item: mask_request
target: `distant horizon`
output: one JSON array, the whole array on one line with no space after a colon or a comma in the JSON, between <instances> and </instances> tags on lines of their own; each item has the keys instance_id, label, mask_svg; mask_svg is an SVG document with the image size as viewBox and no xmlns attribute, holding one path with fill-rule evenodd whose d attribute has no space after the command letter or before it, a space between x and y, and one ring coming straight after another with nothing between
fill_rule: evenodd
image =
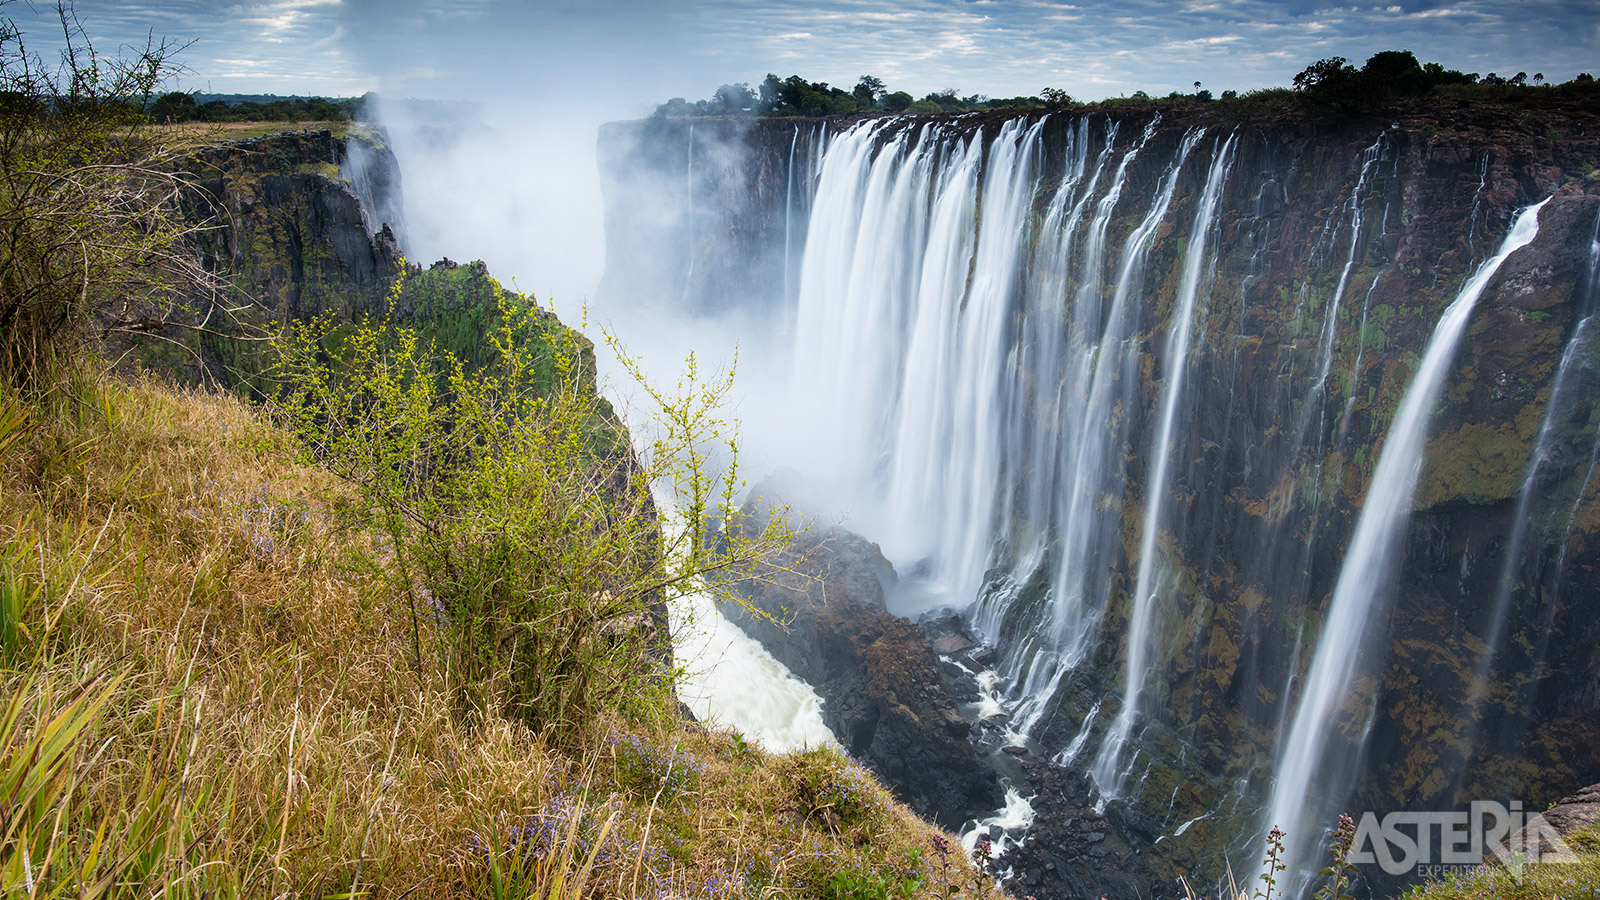
<instances>
[{"instance_id":1,"label":"distant horizon","mask_svg":"<svg viewBox=\"0 0 1600 900\"><path fill-rule=\"evenodd\" d=\"M161 94L177 91L191 96L212 98L221 97L268 98L285 100L306 99L322 99L336 101L346 101L371 96L387 102L416 103L474 104L484 102L479 98L468 96L444 97L424 97L387 94L376 90L347 95L304 93L279 93L270 91L234 90L223 91L195 89L184 90L173 87L172 91L162 90ZM709 99L720 86L743 84L754 90L758 89L760 81L722 82L708 89L700 96L682 96L663 98L662 103L675 99L683 99L691 103L701 99ZM1090 98L1073 97L1071 102L1089 105L1106 100L1125 99L1139 95L1137 91L1133 94L1121 94L1116 97ZM1586 70L1565 78L1544 76L1544 84L1553 86L1571 81L1583 74L1594 74ZM1292 81L1250 90L1292 89ZM1172 93L1184 93L1178 90L1159 95L1149 91L1142 92L1152 99L1163 99ZM1467 74L1479 76L1498 75L1502 78L1513 77L1516 73L1474 73ZM1359 69L1366 60L1348 59L1347 63ZM830 86L849 90L854 84L830 84ZM920 99L931 92L917 93L907 92ZM1418 56L1419 61L1426 64L1434 61ZM806 77L803 71L788 74ZM1037 93L1015 96L1038 97ZM957 89L957 94L970 95ZM885 89L893 89L894 85L888 85ZM1246 92L1238 92L1242 97Z\"/></svg>"},{"instance_id":2,"label":"distant horizon","mask_svg":"<svg viewBox=\"0 0 1600 900\"><path fill-rule=\"evenodd\" d=\"M693 0L665 9L644 0L595 0L576 9L567 4L480 0L243 0L222 8L201 0L84 1L74 11L100 52L142 47L149 36L190 43L176 59L187 70L168 87L190 93L357 97L373 91L386 96L450 101L504 93L533 100L546 90L587 105L635 110L677 97L706 98L721 84L757 83L769 72L850 88L864 74L918 97L953 87L960 95L1033 96L1049 86L1088 102L1145 92L1156 96L1191 91L1196 80L1213 93L1288 86L1294 74L1319 59L1341 55L1357 65L1382 50L1407 50L1451 69L1508 77L1521 70L1561 83L1597 66L1593 47L1600 46L1600 6L1592 0L1411 0L1323 4L1309 0L1117 0L830 0L751 3L734 0ZM22 29L30 49L48 56L62 45L53 9L16 5L5 11Z\"/></svg>"}]
</instances>

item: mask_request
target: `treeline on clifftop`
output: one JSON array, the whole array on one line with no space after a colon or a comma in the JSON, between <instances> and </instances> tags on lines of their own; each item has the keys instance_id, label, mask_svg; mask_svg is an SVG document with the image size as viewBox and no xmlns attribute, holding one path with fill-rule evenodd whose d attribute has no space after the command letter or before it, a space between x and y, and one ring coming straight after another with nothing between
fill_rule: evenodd
<instances>
[{"instance_id":1,"label":"treeline on clifftop","mask_svg":"<svg viewBox=\"0 0 1600 900\"><path fill-rule=\"evenodd\" d=\"M1549 81L1543 73L1518 72L1512 75L1465 73L1436 62L1422 63L1410 50L1388 50L1374 54L1359 68L1338 55L1313 62L1293 78L1293 88L1267 88L1243 93L1225 89L1218 97L1196 80L1193 94L1174 91L1162 98L1143 92L1081 105L1110 107L1165 103L1260 103L1298 106L1311 112L1342 114L1371 112L1438 93L1492 102L1527 102L1600 97L1600 86L1591 73L1580 73L1565 83ZM770 73L754 88L745 82L721 85L709 99L692 102L675 97L655 109L657 117L713 116L812 117L864 114L932 114L1015 108L1056 108L1076 103L1066 91L1047 87L1037 95L994 99L980 94L962 95L952 87L917 98L904 91L891 92L880 78L864 74L851 91L794 75L781 79Z\"/></svg>"},{"instance_id":2,"label":"treeline on clifftop","mask_svg":"<svg viewBox=\"0 0 1600 900\"><path fill-rule=\"evenodd\" d=\"M160 124L172 124L190 122L220 123L237 122L295 122L312 121L345 122L365 119L373 97L372 93L352 98L250 96L193 94L180 91L172 91L162 95L149 104L145 114L148 121Z\"/></svg>"}]
</instances>

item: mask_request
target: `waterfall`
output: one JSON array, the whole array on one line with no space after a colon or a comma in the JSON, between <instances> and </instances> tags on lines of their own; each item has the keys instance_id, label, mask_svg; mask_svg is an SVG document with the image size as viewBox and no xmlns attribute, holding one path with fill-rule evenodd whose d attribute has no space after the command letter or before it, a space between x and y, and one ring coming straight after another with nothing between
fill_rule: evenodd
<instances>
[{"instance_id":1,"label":"waterfall","mask_svg":"<svg viewBox=\"0 0 1600 900\"><path fill-rule=\"evenodd\" d=\"M1029 573L1040 567L1048 548L1048 527L1058 472L1054 465L1029 465L1032 460L1054 460L1058 434L1045 424L1059 422L1068 401L1064 379L1065 329L1059 303L1067 292L1077 233L1115 144L1117 128L1108 127L1093 167L1084 181L1090 144L1087 119L1079 119L1066 136L1064 172L1045 216L1028 273L1022 343L1013 359L1008 381L1015 387L1030 376L1039 387L1031 393L1015 389L1009 392L1007 421L1011 423L1006 442L1010 454L1004 466L1021 483L1015 492L1007 492L1007 522L1020 517L1028 530L1017 538L1019 558L1016 570ZM1022 734L1028 732L1045 712L1045 704L1033 701L1047 693L1037 681L1056 675L1038 663L1044 659L1038 633L1030 629L1017 634L1005 676L1022 699L1012 712ZM1002 632L998 606L988 603L977 610L979 630L993 636Z\"/></svg>"},{"instance_id":2,"label":"waterfall","mask_svg":"<svg viewBox=\"0 0 1600 900\"><path fill-rule=\"evenodd\" d=\"M1328 302L1320 334L1318 374L1315 387L1317 423L1316 448L1312 456L1314 493L1311 517L1315 519L1325 492L1323 488L1324 445L1328 429L1328 381L1332 371L1335 343L1338 331L1337 317L1360 247L1365 214L1364 193L1382 155L1384 136L1380 134L1373 144L1362 152L1359 162L1359 174L1347 202L1350 210L1350 240L1348 252L1332 295ZM1308 565L1316 531L1308 529L1305 542L1305 557ZM1361 344L1362 336L1358 331L1357 344Z\"/></svg>"},{"instance_id":3,"label":"waterfall","mask_svg":"<svg viewBox=\"0 0 1600 900\"><path fill-rule=\"evenodd\" d=\"M1510 537L1506 545L1498 579L1488 630L1484 636L1483 653L1476 665L1474 699L1480 700L1492 661L1500 643L1510 602L1533 523L1533 508L1542 469L1551 462L1562 414L1570 414L1574 386L1569 383L1575 369L1582 368L1581 358L1591 350L1593 313L1577 323L1560 359L1547 402L1545 414L1517 498Z\"/></svg>"},{"instance_id":4,"label":"waterfall","mask_svg":"<svg viewBox=\"0 0 1600 900\"><path fill-rule=\"evenodd\" d=\"M960 211L936 209L930 246L963 251L931 254L921 282L927 290L919 294L901 395L906 398L890 461L888 500L895 532L906 534L923 525L926 497L941 497L938 511L947 521L932 543L916 549L941 561L944 594L962 603L976 594L987 559L1000 476L1001 388L1010 336L1005 332L1011 317L1021 244L1033 191L1035 156L1044 120L1029 126L1021 119L1007 122L991 146L981 189L982 221L974 248L966 253L971 237L939 234L943 226L971 234L974 209L965 189L947 193L940 201L960 205ZM945 388L936 395L922 390L924 372ZM969 161L976 162L979 134L969 148ZM943 407L927 410L926 400Z\"/></svg>"},{"instance_id":5,"label":"waterfall","mask_svg":"<svg viewBox=\"0 0 1600 900\"><path fill-rule=\"evenodd\" d=\"M687 261L683 291L683 302L686 307L690 298L694 282L695 259L698 247L696 232L694 201L694 124L690 123L686 140L685 197L684 205L687 235L686 255Z\"/></svg>"},{"instance_id":6,"label":"waterfall","mask_svg":"<svg viewBox=\"0 0 1600 900\"><path fill-rule=\"evenodd\" d=\"M1341 794L1352 773L1329 771L1327 753L1338 713L1348 704L1365 635L1387 603L1421 466L1429 419L1443 387L1461 335L1478 298L1508 256L1533 240L1538 230L1538 213L1547 200L1522 210L1495 256L1482 264L1461 289L1440 319L1389 429L1315 647L1295 716L1281 743L1266 824L1286 830L1287 877L1297 887L1286 894L1292 897L1306 886L1325 823L1320 818L1325 811L1308 802L1314 794Z\"/></svg>"},{"instance_id":7,"label":"waterfall","mask_svg":"<svg viewBox=\"0 0 1600 900\"><path fill-rule=\"evenodd\" d=\"M1357 396L1356 386L1360 383L1362 365L1368 340L1368 325L1372 296L1390 267L1387 262L1373 277L1363 297L1362 310L1356 334L1356 356L1351 368L1345 408L1340 420L1341 438L1348 437L1349 417L1354 408ZM1388 233L1390 206L1385 203L1377 234L1380 239ZM1394 170L1398 173L1399 161L1397 156L1393 162ZM1355 235L1352 239L1352 249L1354 249ZM1365 180L1365 166L1362 179ZM1342 273L1341 282L1346 277Z\"/></svg>"},{"instance_id":8,"label":"waterfall","mask_svg":"<svg viewBox=\"0 0 1600 900\"><path fill-rule=\"evenodd\" d=\"M349 184L359 198L362 220L369 235L375 235L385 224L389 225L399 245L405 250L409 244L403 208L398 165L387 150L380 151L367 141L359 139L345 139L345 157L339 168L339 177Z\"/></svg>"},{"instance_id":9,"label":"waterfall","mask_svg":"<svg viewBox=\"0 0 1600 900\"><path fill-rule=\"evenodd\" d=\"M1103 465L1109 447L1120 443L1127 417L1111 417L1113 369L1122 369L1109 359L1125 347L1126 322L1113 318L1102 332L1101 305L1107 233L1124 188L1130 167L1153 137L1158 120L1151 121L1131 148L1124 152L1087 228L1075 294L1060 327L1065 336L1059 342L1062 362L1041 359L1043 378L1060 380L1036 382L1036 390L1049 391L1059 383L1056 417L1035 423L1042 431L1053 476L1029 486L1051 500L1048 521L1055 538L1049 559L1040 559L1037 567L1054 572L1043 621L1014 626L1035 632L1027 638L1011 640L1008 617L1018 607L1019 591L995 591L981 597L972 619L980 632L1006 650L1003 670L1020 684L1020 702L1016 715L1025 733L1038 723L1065 674L1079 666L1093 641L1110 584L1103 570L1087 566L1092 551L1113 542L1114 525L1095 506L1101 484L1120 479L1120 472ZM1163 213L1177 174L1175 165L1170 168L1152 207ZM1138 259L1134 237L1130 236L1120 289L1133 277ZM1103 157L1110 152L1115 134L1108 131ZM1098 178L1097 172L1083 198L1088 202ZM1067 224L1075 225L1080 213L1075 209ZM1133 387L1123 380L1126 393Z\"/></svg>"},{"instance_id":10,"label":"waterfall","mask_svg":"<svg viewBox=\"0 0 1600 900\"><path fill-rule=\"evenodd\" d=\"M1518 494L1486 627L1462 719L1463 744L1472 744L1481 729L1481 714L1490 689L1490 673L1503 644L1519 575L1525 575L1529 588L1538 592L1545 547L1553 542L1557 548L1554 578L1561 579L1572 525L1592 477L1600 437L1590 435L1586 470L1572 491L1572 504L1553 510L1549 501L1565 497L1564 485L1584 462L1583 448L1575 447L1585 435L1569 433L1573 418L1588 419L1581 408L1592 401L1600 382L1600 362L1595 359L1596 304L1600 304L1600 215L1596 216L1595 231L1590 239L1587 270L1575 302L1575 319L1551 384L1544 415Z\"/></svg>"},{"instance_id":11,"label":"waterfall","mask_svg":"<svg viewBox=\"0 0 1600 900\"><path fill-rule=\"evenodd\" d=\"M834 497L850 500L865 527L878 526L887 553L903 567L927 561L926 576L917 581L918 597L903 591L899 611L970 602L986 564L1001 475L1001 382L1005 377L1027 218L1035 191L1034 172L1043 122L1007 121L987 145L981 129L966 137L942 126L901 127L883 120L861 124L834 139L824 154L801 267L792 385L797 424L794 444L807 447L807 469Z\"/></svg>"},{"instance_id":12,"label":"waterfall","mask_svg":"<svg viewBox=\"0 0 1600 900\"><path fill-rule=\"evenodd\" d=\"M1580 325L1592 325L1596 316L1600 311L1600 215L1597 215L1594 234L1591 238L1586 279L1583 286L1581 313L1584 317ZM1590 452L1589 462L1584 476L1578 485L1560 544L1560 550L1556 566L1558 577L1564 569L1567 551L1571 538L1571 529L1600 459L1600 429L1597 429Z\"/></svg>"},{"instance_id":13,"label":"waterfall","mask_svg":"<svg viewBox=\"0 0 1600 900\"><path fill-rule=\"evenodd\" d=\"M791 139L786 172L786 180L784 218L784 252L782 294L786 306L790 296L791 286L791 258L793 246L792 230L794 210L793 206L795 171L795 152L799 138L799 126L795 124Z\"/></svg>"},{"instance_id":14,"label":"waterfall","mask_svg":"<svg viewBox=\"0 0 1600 900\"><path fill-rule=\"evenodd\" d=\"M1169 489L1168 468L1177 451L1174 434L1182 392L1195 309L1208 260L1207 247L1223 186L1230 168L1236 137L1231 136L1225 141L1219 140L1190 231L1173 323L1169 325L1166 352L1167 376L1162 398L1158 436L1151 452L1137 573L1128 628L1126 663L1121 707L1092 769L1102 796L1117 796L1126 773L1116 771L1139 709L1142 691L1149 672L1146 664L1152 619L1159 594L1165 594L1169 586L1157 571L1157 536L1161 528L1163 507Z\"/></svg>"},{"instance_id":15,"label":"waterfall","mask_svg":"<svg viewBox=\"0 0 1600 900\"><path fill-rule=\"evenodd\" d=\"M763 469L797 469L807 509L876 542L899 576L884 602L902 617L949 607L984 645L981 737L1071 769L1073 800L1101 805L1154 858L1241 863L1259 850L1258 825L1282 825L1301 882L1334 802L1442 808L1457 796L1429 767L1460 770L1459 789L1503 775L1507 792L1544 796L1569 760L1600 760L1600 752L1566 743L1564 718L1588 689L1580 659L1596 640L1579 595L1594 588L1600 326L1594 289L1572 290L1600 261L1593 200L1568 188L1548 206L1538 243L1551 265L1501 264L1538 229L1537 212L1503 206L1542 147L1416 160L1414 135L1250 126L1205 131L1134 106L1084 115L1034 113L883 117L811 124L769 120L695 131L685 196L684 121L632 125L649 177L618 178L613 207L639 218L662 209L660 306L676 303L686 226L699 246L691 293L711 292L712 275L749 282L751 298L784 304L780 337L743 360L788 392L746 398ZM1451 361L1487 311L1472 309L1496 278L1494 320L1468 364ZM1460 688L1482 703L1477 723L1433 727L1458 710ZM1448 659L1407 684L1385 679L1406 661ZM625 252L638 229L617 229L615 265L636 265ZM1408 547L1427 557L1406 573L1402 606L1398 571ZM726 312L734 328L779 324ZM1044 823L1062 811L1039 803ZM1409 515L1424 494L1431 512Z\"/></svg>"}]
</instances>

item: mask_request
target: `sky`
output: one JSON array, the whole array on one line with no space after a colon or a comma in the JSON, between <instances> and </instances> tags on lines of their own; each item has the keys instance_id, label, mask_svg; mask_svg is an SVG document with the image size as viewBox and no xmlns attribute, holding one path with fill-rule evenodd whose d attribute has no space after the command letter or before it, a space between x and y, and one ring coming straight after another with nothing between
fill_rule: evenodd
<instances>
[{"instance_id":1,"label":"sky","mask_svg":"<svg viewBox=\"0 0 1600 900\"><path fill-rule=\"evenodd\" d=\"M719 83L758 82L768 71L849 86L866 73L917 96L945 88L997 97L1032 94L1049 85L1083 99L1192 89L1196 80L1216 93L1288 84L1295 73L1316 59L1339 54L1359 63L1379 49L1404 49L1462 71L1541 74L1558 81L1600 66L1600 0L1412 0L1342 3L1307 0L1077 0L677 0L245 0L78 0L76 13L100 49L142 44L150 34L193 42L178 58L187 70L178 87L210 92L353 95L375 90L393 95L448 99L487 91L528 92L571 91L626 115L645 111L671 96L707 97ZM51 48L53 4L14 0L2 9L22 26L34 49Z\"/></svg>"},{"instance_id":2,"label":"sky","mask_svg":"<svg viewBox=\"0 0 1600 900\"><path fill-rule=\"evenodd\" d=\"M1320 58L1339 55L1360 63L1378 50L1403 49L1463 71L1541 74L1559 82L1600 66L1600 0L1398 0L1334 3L1300 0L676 0L77 0L73 11L99 52L114 53L165 37L188 45L175 57L184 69L171 87L187 91L352 96L376 90L404 182L406 253L415 261L483 259L497 277L560 305L595 301L606 262L602 185L594 155L598 128L605 121L643 117L671 97L706 98L722 83L757 83L769 72L849 87L867 73L915 96L946 89L995 97L1030 95L1052 86L1080 99L1192 90L1197 80L1214 93L1290 84L1295 73ZM0 12L21 27L29 50L46 57L61 46L55 4L44 0L0 0ZM468 122L441 126L405 99L475 100Z\"/></svg>"}]
</instances>

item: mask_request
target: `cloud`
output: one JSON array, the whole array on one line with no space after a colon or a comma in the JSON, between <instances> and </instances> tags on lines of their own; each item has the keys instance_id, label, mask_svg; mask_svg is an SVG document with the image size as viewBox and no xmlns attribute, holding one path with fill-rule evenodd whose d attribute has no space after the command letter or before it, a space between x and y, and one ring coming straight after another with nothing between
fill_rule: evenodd
<instances>
[{"instance_id":1,"label":"cloud","mask_svg":"<svg viewBox=\"0 0 1600 900\"><path fill-rule=\"evenodd\" d=\"M1594 64L1592 46L1600 37L1592 0L1051 0L688 0L668 4L637 0L265 0L221 4L199 0L134 0L80 10L99 46L140 45L149 32L198 41L182 57L193 73L183 86L246 91L254 73L301 77L296 92L346 94L371 89L442 96L501 91L579 93L615 110L639 112L670 96L703 97L722 82L757 81L770 70L843 85L868 72L893 79L890 87L920 94L950 86L999 97L1035 92L1047 82L1081 96L1187 89L1196 78L1221 91L1287 84L1295 72L1321 56L1341 55L1358 62L1382 49L1411 49L1421 58L1470 71L1543 71L1563 80ZM41 35L49 35L49 9L14 4L7 12Z\"/></svg>"}]
</instances>

